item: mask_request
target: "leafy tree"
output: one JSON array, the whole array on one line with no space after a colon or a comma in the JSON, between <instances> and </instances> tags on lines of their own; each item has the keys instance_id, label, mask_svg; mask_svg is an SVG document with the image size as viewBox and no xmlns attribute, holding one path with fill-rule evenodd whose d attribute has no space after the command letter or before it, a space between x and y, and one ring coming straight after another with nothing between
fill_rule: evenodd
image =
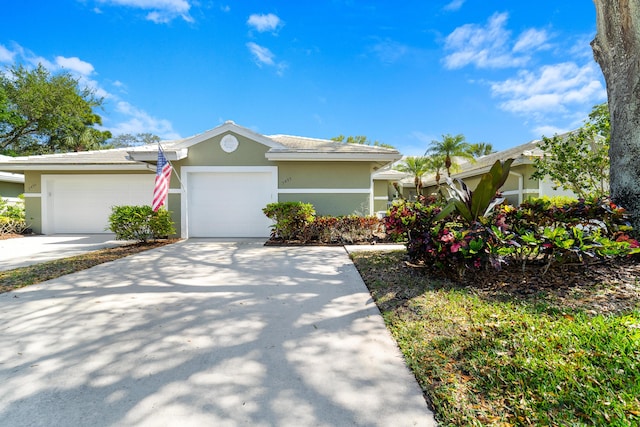
<instances>
[{"instance_id":1,"label":"leafy tree","mask_svg":"<svg viewBox=\"0 0 640 427\"><path fill-rule=\"evenodd\" d=\"M411 174L414 178L414 183L417 195L421 195L422 191L422 179L423 175L430 171L432 166L430 162L430 158L425 156L410 156L403 159L402 163L395 166L395 169L399 171Z\"/></svg>"},{"instance_id":2,"label":"leafy tree","mask_svg":"<svg viewBox=\"0 0 640 427\"><path fill-rule=\"evenodd\" d=\"M450 177L452 168L455 165L453 157L466 158L473 162L474 158L473 155L469 153L470 148L470 144L466 142L464 135L460 134L454 136L447 134L443 136L442 141L433 140L427 151L428 154L443 155L448 176Z\"/></svg>"},{"instance_id":3,"label":"leafy tree","mask_svg":"<svg viewBox=\"0 0 640 427\"><path fill-rule=\"evenodd\" d=\"M91 89L81 88L77 80L67 73L50 74L41 64L31 70L21 65L16 65L0 73L0 150L20 154L36 154L66 151L68 142L75 141L72 145L75 149L83 147L77 142L83 139L87 140L86 129L101 124L101 117L94 113L93 109L102 106L103 99L96 97ZM110 132L101 132L94 129L89 132L91 137L99 146L110 136Z\"/></svg>"},{"instance_id":4,"label":"leafy tree","mask_svg":"<svg viewBox=\"0 0 640 427\"><path fill-rule=\"evenodd\" d=\"M532 179L542 179L548 176L554 181L555 185L571 191L581 198L592 195L593 196L602 197L608 194L609 170L610 166L608 153L610 136L609 125L609 111L606 103L594 107L583 127L569 134L550 138L544 137L539 146L545 153L544 157L535 160L536 172L532 175Z\"/></svg>"},{"instance_id":5,"label":"leafy tree","mask_svg":"<svg viewBox=\"0 0 640 427\"><path fill-rule=\"evenodd\" d=\"M640 62L637 57L640 50L640 0L611 1L607 0L594 0L596 12L596 23L597 33L591 44L596 62L600 65L606 82L609 109L611 113L610 170L610 187L612 200L629 211L634 229L640 230L640 145Z\"/></svg>"},{"instance_id":6,"label":"leafy tree","mask_svg":"<svg viewBox=\"0 0 640 427\"><path fill-rule=\"evenodd\" d=\"M110 147L115 148L128 147L144 145L158 142L162 139L160 137L154 134L150 133L138 133L134 135L127 133L125 134L121 134L114 137L108 141Z\"/></svg>"},{"instance_id":7,"label":"leafy tree","mask_svg":"<svg viewBox=\"0 0 640 427\"><path fill-rule=\"evenodd\" d=\"M495 151L493 148L492 144L488 143L480 142L482 143L474 143L469 145L469 153L475 158L485 156L494 153Z\"/></svg>"},{"instance_id":8,"label":"leafy tree","mask_svg":"<svg viewBox=\"0 0 640 427\"><path fill-rule=\"evenodd\" d=\"M372 141L365 136L350 136L346 137L342 134L338 136L330 139L337 142L345 142L351 144L359 144L363 145L376 146L386 148L395 149L395 147L389 144L384 143L377 141Z\"/></svg>"}]
</instances>

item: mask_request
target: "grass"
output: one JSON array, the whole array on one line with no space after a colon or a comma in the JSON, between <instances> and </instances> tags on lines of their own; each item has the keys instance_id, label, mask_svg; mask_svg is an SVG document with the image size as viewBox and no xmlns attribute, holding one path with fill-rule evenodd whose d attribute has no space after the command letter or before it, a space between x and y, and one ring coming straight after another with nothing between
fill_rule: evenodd
<instances>
[{"instance_id":1,"label":"grass","mask_svg":"<svg viewBox=\"0 0 640 427\"><path fill-rule=\"evenodd\" d=\"M531 298L489 298L484 294L474 292L473 286L463 287L430 278L421 272L403 265L404 252L386 253L355 253L352 258L381 310L388 327L397 341L407 361L432 405L439 423L444 426L519 425L640 426L640 307L617 314L595 315L581 309L567 309L537 295Z\"/></svg>"},{"instance_id":2,"label":"grass","mask_svg":"<svg viewBox=\"0 0 640 427\"><path fill-rule=\"evenodd\" d=\"M136 253L155 248L170 243L177 241L175 240L164 240L155 242L132 244L99 250L80 255L41 263L33 265L0 272L0 294L9 291L56 278L71 273L90 268L99 264L112 261Z\"/></svg>"}]
</instances>

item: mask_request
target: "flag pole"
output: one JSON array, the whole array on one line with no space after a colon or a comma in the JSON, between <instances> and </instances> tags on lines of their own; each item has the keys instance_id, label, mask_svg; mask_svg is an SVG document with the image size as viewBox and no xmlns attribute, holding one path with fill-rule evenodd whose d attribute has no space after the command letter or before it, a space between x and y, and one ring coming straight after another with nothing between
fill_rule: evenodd
<instances>
[{"instance_id":1,"label":"flag pole","mask_svg":"<svg viewBox=\"0 0 640 427\"><path fill-rule=\"evenodd\" d=\"M169 164L171 166L172 170L176 177L180 185L180 187L183 191L185 189L183 184L178 175L178 174L170 160L168 159L162 146L161 145L160 141L158 141L158 148L163 154L166 160Z\"/></svg>"}]
</instances>

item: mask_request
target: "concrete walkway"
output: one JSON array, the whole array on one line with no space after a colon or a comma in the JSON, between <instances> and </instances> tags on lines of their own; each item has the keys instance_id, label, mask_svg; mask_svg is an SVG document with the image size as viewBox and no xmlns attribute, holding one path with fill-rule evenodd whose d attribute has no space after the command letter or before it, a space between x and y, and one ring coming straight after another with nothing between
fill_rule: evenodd
<instances>
[{"instance_id":1,"label":"concrete walkway","mask_svg":"<svg viewBox=\"0 0 640 427\"><path fill-rule=\"evenodd\" d=\"M189 240L139 254L0 296L0 425L23 426L434 426L434 419L358 273L342 247L264 247L262 241Z\"/></svg>"},{"instance_id":2,"label":"concrete walkway","mask_svg":"<svg viewBox=\"0 0 640 427\"><path fill-rule=\"evenodd\" d=\"M28 236L4 240L0 240L0 272L11 269L76 255L109 247L131 243L127 241L115 241L115 234L77 234L61 235L40 235Z\"/></svg>"}]
</instances>

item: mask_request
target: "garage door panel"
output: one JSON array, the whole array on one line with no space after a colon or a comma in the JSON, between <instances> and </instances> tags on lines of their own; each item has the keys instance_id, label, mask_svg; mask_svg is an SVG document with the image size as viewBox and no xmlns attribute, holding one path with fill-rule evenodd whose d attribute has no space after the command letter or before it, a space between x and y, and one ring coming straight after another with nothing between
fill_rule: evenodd
<instances>
[{"instance_id":1,"label":"garage door panel","mask_svg":"<svg viewBox=\"0 0 640 427\"><path fill-rule=\"evenodd\" d=\"M189 174L188 209L189 237L269 237L271 221L262 213L262 209L274 199L273 172L248 172L206 172Z\"/></svg>"},{"instance_id":2,"label":"garage door panel","mask_svg":"<svg viewBox=\"0 0 640 427\"><path fill-rule=\"evenodd\" d=\"M127 174L125 175L83 175L53 176L45 177L47 193L46 198L47 221L45 229L46 234L65 233L107 233L108 219L113 206L122 205L150 205L153 189L154 175L137 175Z\"/></svg>"}]
</instances>

